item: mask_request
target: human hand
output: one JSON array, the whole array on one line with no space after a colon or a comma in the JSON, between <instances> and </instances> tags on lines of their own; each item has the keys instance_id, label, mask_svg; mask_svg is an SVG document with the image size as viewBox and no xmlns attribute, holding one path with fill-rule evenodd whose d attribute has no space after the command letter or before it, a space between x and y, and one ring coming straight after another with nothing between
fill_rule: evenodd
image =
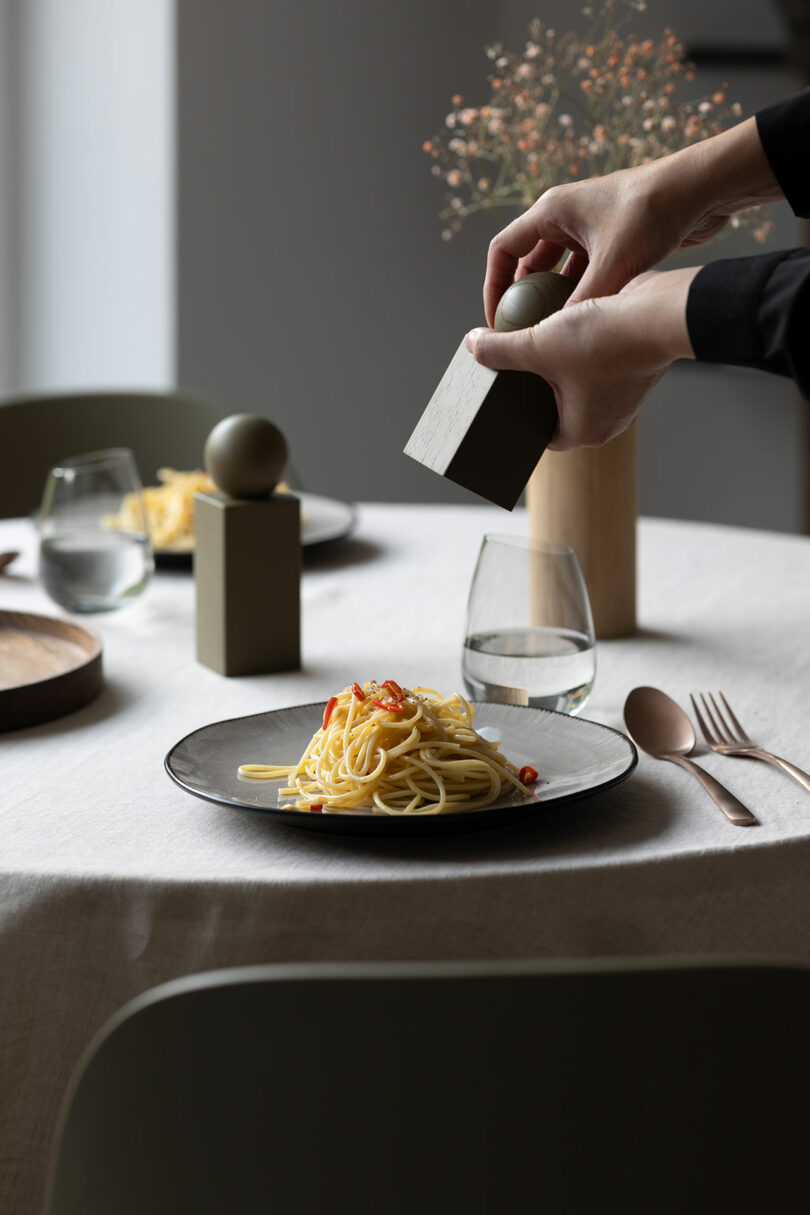
<instances>
[{"instance_id":1,"label":"human hand","mask_svg":"<svg viewBox=\"0 0 810 1215\"><path fill-rule=\"evenodd\" d=\"M495 237L489 247L484 293L485 315L490 326L501 295L513 281L535 271L553 269L567 251L572 254L562 271L578 280L566 308L586 299L613 294L674 251L700 244L717 235L733 213L751 204L782 196L768 163L753 118L728 131L653 162L607 175L550 188L537 202Z\"/></svg>"},{"instance_id":2,"label":"human hand","mask_svg":"<svg viewBox=\"0 0 810 1215\"><path fill-rule=\"evenodd\" d=\"M493 369L530 371L542 376L554 390L559 416L559 426L548 447L558 451L580 446L600 446L629 427L647 395L671 363L679 357L694 357L686 326L686 303L689 287L699 267L666 272L648 272L631 280L618 294L568 305L533 327L506 334L479 327L467 334L466 345L478 362Z\"/></svg>"}]
</instances>

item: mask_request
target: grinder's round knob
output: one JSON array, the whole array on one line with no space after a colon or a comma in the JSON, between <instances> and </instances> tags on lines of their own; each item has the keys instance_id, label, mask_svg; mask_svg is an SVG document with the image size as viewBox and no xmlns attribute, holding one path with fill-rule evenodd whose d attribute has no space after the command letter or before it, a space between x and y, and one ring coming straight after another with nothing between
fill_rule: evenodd
<instances>
[{"instance_id":1,"label":"grinder's round knob","mask_svg":"<svg viewBox=\"0 0 810 1215\"><path fill-rule=\"evenodd\" d=\"M538 323L563 307L576 286L574 279L552 271L532 273L515 282L505 291L498 304L494 320L494 329L501 332L510 332L526 328Z\"/></svg>"},{"instance_id":2,"label":"grinder's round knob","mask_svg":"<svg viewBox=\"0 0 810 1215\"><path fill-rule=\"evenodd\" d=\"M236 414L225 418L215 425L207 438L204 449L204 465L220 491L232 497L241 499L262 498L270 495L282 477L288 458L287 442L280 430L266 418L251 414Z\"/></svg>"}]
</instances>

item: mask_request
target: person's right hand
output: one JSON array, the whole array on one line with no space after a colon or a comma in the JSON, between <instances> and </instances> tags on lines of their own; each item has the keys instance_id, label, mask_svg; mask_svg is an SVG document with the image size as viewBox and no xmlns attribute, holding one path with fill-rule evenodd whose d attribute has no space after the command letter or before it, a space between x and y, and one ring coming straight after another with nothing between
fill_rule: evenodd
<instances>
[{"instance_id":1,"label":"person's right hand","mask_svg":"<svg viewBox=\"0 0 810 1215\"><path fill-rule=\"evenodd\" d=\"M766 160L753 118L721 134L645 165L550 188L523 214L501 231L490 243L484 289L485 316L491 327L500 297L512 282L531 272L553 269L567 251L572 252L563 272L579 280L566 308L586 299L614 294L638 275L654 267L675 250L700 244L718 234L735 210L782 195Z\"/></svg>"},{"instance_id":2,"label":"person's right hand","mask_svg":"<svg viewBox=\"0 0 810 1215\"><path fill-rule=\"evenodd\" d=\"M686 303L690 285L699 268L690 267L666 272L649 271L633 280L614 296L591 299L561 309L537 325L513 332L501 332L477 327L467 335L466 345L478 362L492 369L529 371L545 378L554 391L560 422L548 448L559 451L581 446L601 446L629 427L651 389L674 359L694 356L686 325Z\"/></svg>"}]
</instances>

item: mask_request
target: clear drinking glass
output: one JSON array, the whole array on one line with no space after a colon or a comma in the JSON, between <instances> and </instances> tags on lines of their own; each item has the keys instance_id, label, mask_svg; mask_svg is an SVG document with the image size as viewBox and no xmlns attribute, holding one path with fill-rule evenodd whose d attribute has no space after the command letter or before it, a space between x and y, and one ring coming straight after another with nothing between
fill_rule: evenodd
<instances>
[{"instance_id":1,"label":"clear drinking glass","mask_svg":"<svg viewBox=\"0 0 810 1215\"><path fill-rule=\"evenodd\" d=\"M583 708L592 689L596 666L595 636L587 589L576 552L571 547L505 535L484 536L469 594L462 669L465 686L471 699L522 704L575 714Z\"/></svg>"},{"instance_id":2,"label":"clear drinking glass","mask_svg":"<svg viewBox=\"0 0 810 1215\"><path fill-rule=\"evenodd\" d=\"M154 567L142 495L142 489L133 453L123 447L73 457L52 468L46 481L39 522L39 569L42 585L52 599L68 611L80 613L114 610L134 600L146 587Z\"/></svg>"}]
</instances>

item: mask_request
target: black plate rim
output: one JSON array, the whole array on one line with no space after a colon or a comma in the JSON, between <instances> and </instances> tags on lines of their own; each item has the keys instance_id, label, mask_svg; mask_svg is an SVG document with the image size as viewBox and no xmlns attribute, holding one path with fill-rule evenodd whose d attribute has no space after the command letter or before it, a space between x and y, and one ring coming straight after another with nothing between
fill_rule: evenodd
<instances>
[{"instance_id":1,"label":"black plate rim","mask_svg":"<svg viewBox=\"0 0 810 1215\"><path fill-rule=\"evenodd\" d=\"M304 710L324 710L328 701L317 701L228 718L198 727L175 742L164 757L163 766L171 780L185 792L201 800L235 811L258 814L266 820L305 829L344 834L411 835L445 834L452 831L509 824L534 817L539 810L569 804L609 790L627 779L638 765L638 750L632 739L620 730L588 718L580 718L553 710L538 710L544 713L577 721L586 721L590 725L611 733L628 745L630 754L628 766L620 773L596 785L542 801L528 800L505 807L483 809L436 816L337 815L309 814L275 807L252 806L236 803L191 787L172 771L170 764L173 754L188 740L213 726L236 723L293 708ZM470 701L475 708L491 705L502 708L500 702Z\"/></svg>"}]
</instances>

